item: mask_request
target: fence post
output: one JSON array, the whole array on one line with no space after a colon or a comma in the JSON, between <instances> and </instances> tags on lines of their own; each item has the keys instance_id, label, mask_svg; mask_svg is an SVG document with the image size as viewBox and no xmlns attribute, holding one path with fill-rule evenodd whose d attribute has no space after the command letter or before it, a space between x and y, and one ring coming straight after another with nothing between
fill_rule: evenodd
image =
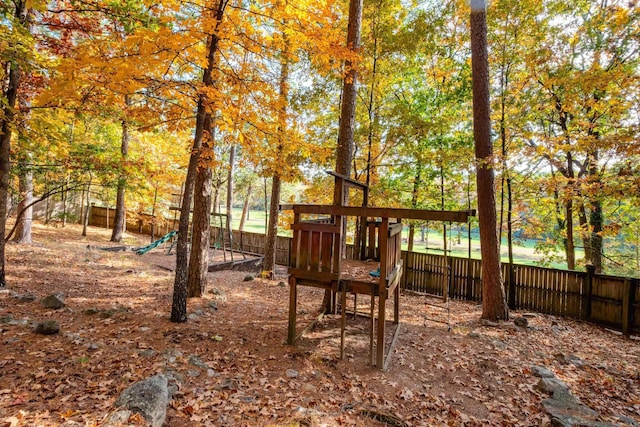
<instances>
[{"instance_id":1,"label":"fence post","mask_svg":"<svg viewBox=\"0 0 640 427\"><path fill-rule=\"evenodd\" d=\"M629 336L633 328L634 320L633 315L634 317L635 281L629 278L626 278L623 283L622 306L622 314L621 318L622 324L622 331L624 335Z\"/></svg>"},{"instance_id":2,"label":"fence post","mask_svg":"<svg viewBox=\"0 0 640 427\"><path fill-rule=\"evenodd\" d=\"M583 318L587 320L591 319L592 300L593 282L595 271L595 266L587 263L586 268L585 288L583 296Z\"/></svg>"}]
</instances>

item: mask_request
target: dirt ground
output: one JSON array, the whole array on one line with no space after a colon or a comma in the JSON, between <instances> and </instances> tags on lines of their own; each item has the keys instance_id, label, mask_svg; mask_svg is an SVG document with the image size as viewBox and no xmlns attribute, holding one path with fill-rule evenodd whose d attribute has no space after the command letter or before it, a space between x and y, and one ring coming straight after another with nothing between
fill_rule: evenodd
<instances>
[{"instance_id":1,"label":"dirt ground","mask_svg":"<svg viewBox=\"0 0 640 427\"><path fill-rule=\"evenodd\" d=\"M109 252L97 248L111 246L108 230L89 228L89 238L82 238L79 226L56 228L35 223L33 245L7 244L7 289L0 291L0 426L65 425L98 425L110 412L119 393L134 382L164 371L177 385L167 415L167 426L325 426L549 425L541 403L548 396L534 388L539 379L532 374L532 366L544 366L565 382L580 401L601 414L601 420L618 424L640 423L640 341L585 323L540 314L516 312L511 315L528 317L529 328L517 328L511 324L487 325L479 322L481 308L474 303L450 302L451 328L431 320L446 320L446 311L426 304L423 296L403 295L401 299L401 332L387 373L368 366L367 319L348 320L345 360L339 360L339 317L328 316L293 347L286 345L288 302L288 287L278 280L243 281L247 273L224 271L210 274L206 297L189 301L189 322L177 325L169 321L174 277L169 257L160 248L140 257L131 251ZM313 320L323 295L316 289L301 288L299 298L299 328ZM57 310L46 310L38 300L53 293L63 293L67 307ZM33 324L45 320L59 321L59 334L46 336L33 333ZM143 246L148 238L127 234L124 245ZM369 300L359 297L363 310Z\"/></svg>"}]
</instances>

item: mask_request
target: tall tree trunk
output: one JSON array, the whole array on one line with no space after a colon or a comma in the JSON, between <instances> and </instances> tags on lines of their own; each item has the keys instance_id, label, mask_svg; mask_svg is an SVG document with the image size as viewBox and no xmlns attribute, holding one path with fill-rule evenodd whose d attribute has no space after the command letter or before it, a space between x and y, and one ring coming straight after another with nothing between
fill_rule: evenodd
<instances>
[{"instance_id":1,"label":"tall tree trunk","mask_svg":"<svg viewBox=\"0 0 640 427\"><path fill-rule=\"evenodd\" d=\"M187 296L190 298L195 297L201 297L205 292L209 262L210 231L212 182L212 170L210 165L199 165L196 173L193 205L191 249L189 263ZM212 158L214 131L214 126L206 125L204 131L211 134L204 136L201 152L204 158Z\"/></svg>"},{"instance_id":2,"label":"tall tree trunk","mask_svg":"<svg viewBox=\"0 0 640 427\"><path fill-rule=\"evenodd\" d=\"M31 204L33 200L33 173L27 164L30 157L28 154L26 158L27 161L22 162L19 180L20 201L17 208L18 212L22 212L20 219L16 218L18 222L15 233L14 242L28 244L32 243L32 226L33 208Z\"/></svg>"},{"instance_id":3,"label":"tall tree trunk","mask_svg":"<svg viewBox=\"0 0 640 427\"><path fill-rule=\"evenodd\" d=\"M201 91L198 97L197 115L193 146L190 157L184 189L179 221L178 236L176 247L176 267L171 314L171 322L187 322L187 292L188 270L188 241L189 221L191 205L195 183L196 170L205 131L211 120L210 112L211 102L208 98L205 91ZM203 76L203 87L214 87L213 73L216 63L216 56L219 40L217 32L223 17L228 0L218 0L214 13L216 24L208 38L207 64Z\"/></svg>"},{"instance_id":4,"label":"tall tree trunk","mask_svg":"<svg viewBox=\"0 0 640 427\"><path fill-rule=\"evenodd\" d=\"M130 138L129 128L126 116L122 119L121 154L121 162L119 167L120 171L118 179L116 204L113 227L111 238L111 242L121 242L126 226L126 221L125 217L126 213L125 206L125 191L127 178L126 177L126 163ZM131 104L129 96L125 95L125 105L127 108Z\"/></svg>"},{"instance_id":5,"label":"tall tree trunk","mask_svg":"<svg viewBox=\"0 0 640 427\"><path fill-rule=\"evenodd\" d=\"M593 265L593 255L591 237L590 227L588 221L588 217L587 213L586 208L583 202L579 202L578 209L578 221L580 229L580 235L583 242L583 246L585 255L585 264L589 264Z\"/></svg>"},{"instance_id":6,"label":"tall tree trunk","mask_svg":"<svg viewBox=\"0 0 640 427\"><path fill-rule=\"evenodd\" d=\"M411 208L416 209L418 205L418 198L419 190L422 184L422 162L419 160L416 166L413 186L412 193ZM409 225L408 244L407 250L410 252L413 251L414 240L415 232L415 224L412 220Z\"/></svg>"},{"instance_id":7,"label":"tall tree trunk","mask_svg":"<svg viewBox=\"0 0 640 427\"><path fill-rule=\"evenodd\" d=\"M357 73L355 64L350 61L345 61L345 76L341 96L341 109L338 140L336 150L336 172L345 176L350 176L353 150L354 146L355 118L357 95ZM349 14L347 38L347 47L357 54L360 49L362 14L362 0L349 0ZM333 205L345 205L348 200L348 192L341 193L340 189L336 187L334 191ZM326 310L331 309L331 290L326 290L322 306ZM344 254L346 246L346 233L343 233L341 245ZM346 218L343 218L343 228L346 228Z\"/></svg>"},{"instance_id":8,"label":"tall tree trunk","mask_svg":"<svg viewBox=\"0 0 640 427\"><path fill-rule=\"evenodd\" d=\"M240 232L244 230L245 223L248 218L250 200L251 198L252 188L252 184L249 184L247 191L247 193L243 204L243 208L240 220L239 228Z\"/></svg>"},{"instance_id":9,"label":"tall tree trunk","mask_svg":"<svg viewBox=\"0 0 640 427\"><path fill-rule=\"evenodd\" d=\"M229 165L227 181L226 211L226 226L228 233L231 233L232 228L233 210L233 205L234 197L233 199L234 187L234 178L233 178L235 167L235 158L236 148L234 144L230 148L229 161ZM230 238L230 246L232 241Z\"/></svg>"},{"instance_id":10,"label":"tall tree trunk","mask_svg":"<svg viewBox=\"0 0 640 427\"><path fill-rule=\"evenodd\" d=\"M276 259L277 224L278 220L279 204L281 188L281 179L279 174L274 174L272 178L271 197L271 201L269 211L269 216L267 232L267 237L265 251L265 256L263 264L263 271L266 276L272 278L275 271Z\"/></svg>"},{"instance_id":11,"label":"tall tree trunk","mask_svg":"<svg viewBox=\"0 0 640 427\"><path fill-rule=\"evenodd\" d=\"M471 39L472 61L473 97L473 115L475 150L477 165L478 210L480 230L482 266L482 301L483 309L482 318L493 320L508 320L508 312L501 274L496 215L494 167L493 150L491 136L488 60L487 45L486 0L471 0Z\"/></svg>"},{"instance_id":12,"label":"tall tree trunk","mask_svg":"<svg viewBox=\"0 0 640 427\"><path fill-rule=\"evenodd\" d=\"M265 247L265 257L263 263L263 273L268 277L274 278L276 262L277 229L279 208L281 193L281 174L275 169L272 179L271 196L268 219L267 232ZM288 37L283 27L282 33L283 39L283 50L280 62L279 94L280 108L278 112L278 143L277 152L282 153L287 132L287 113L289 89L289 72L290 68L289 47Z\"/></svg>"},{"instance_id":13,"label":"tall tree trunk","mask_svg":"<svg viewBox=\"0 0 640 427\"><path fill-rule=\"evenodd\" d=\"M346 176L350 175L354 142L355 119L355 115L357 96L357 73L355 65L350 61L346 61L345 64L346 75L343 81L343 86L341 100L341 109L338 142L336 152L336 172ZM347 47L357 53L360 48L362 13L362 0L350 0L347 42ZM334 200L334 203L343 203L343 201L338 200Z\"/></svg>"},{"instance_id":14,"label":"tall tree trunk","mask_svg":"<svg viewBox=\"0 0 640 427\"><path fill-rule=\"evenodd\" d=\"M13 123L15 112L16 101L21 79L21 72L19 64L12 60L8 65L9 71L6 88L3 94L3 112L1 120L0 151L0 288L6 287L5 264L5 251L6 243L4 238L6 231L6 220L8 211L9 189L10 165L10 150ZM17 22L24 26L28 25L28 12L26 6L26 0L18 0L13 2L15 6L15 15Z\"/></svg>"},{"instance_id":15,"label":"tall tree trunk","mask_svg":"<svg viewBox=\"0 0 640 427\"><path fill-rule=\"evenodd\" d=\"M592 262L596 273L603 273L603 239L602 235L603 229L603 216L602 203L597 190L596 193L589 196L591 202L589 220L591 233L590 235ZM596 149L589 150L588 156L589 160L588 173L590 179L592 183L597 185L596 188L600 188L600 180L598 170L599 151Z\"/></svg>"},{"instance_id":16,"label":"tall tree trunk","mask_svg":"<svg viewBox=\"0 0 640 427\"><path fill-rule=\"evenodd\" d=\"M86 201L83 221L83 225L82 236L85 237L87 236L87 231L89 220L90 213L91 209L90 201L91 197L91 188L92 178L91 173L87 184L85 193L86 197Z\"/></svg>"}]
</instances>

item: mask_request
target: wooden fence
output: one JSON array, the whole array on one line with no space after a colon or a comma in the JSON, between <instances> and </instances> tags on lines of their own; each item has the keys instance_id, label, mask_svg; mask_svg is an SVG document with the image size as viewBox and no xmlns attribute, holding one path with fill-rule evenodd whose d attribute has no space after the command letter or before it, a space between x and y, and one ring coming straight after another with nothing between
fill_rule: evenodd
<instances>
[{"instance_id":1,"label":"wooden fence","mask_svg":"<svg viewBox=\"0 0 640 427\"><path fill-rule=\"evenodd\" d=\"M152 234L152 223L153 217L149 214L127 212L126 221L126 230L135 233L150 235ZM89 221L89 225L98 227L109 228L113 228L113 224L115 216L115 210L105 207L100 207L92 205L90 210ZM174 229L173 221L169 220L156 220L155 227L153 234L157 237L163 236Z\"/></svg>"},{"instance_id":2,"label":"wooden fence","mask_svg":"<svg viewBox=\"0 0 640 427\"><path fill-rule=\"evenodd\" d=\"M564 270L514 264L509 275L509 264L502 264L502 273L505 284L505 290L511 309L526 310L581 319L622 331L626 334L640 334L640 279L594 274L592 267L585 272ZM401 284L404 289L426 294L443 295L445 279L448 283L449 298L464 300L482 301L481 260L403 251L402 255L404 271ZM263 255L266 237L262 234L233 231L234 247ZM275 262L286 265L288 261L290 238L278 236ZM212 227L212 243L218 239L219 228ZM347 257L353 254L353 247L347 247Z\"/></svg>"},{"instance_id":3,"label":"wooden fence","mask_svg":"<svg viewBox=\"0 0 640 427\"><path fill-rule=\"evenodd\" d=\"M509 269L509 264L502 264L502 273L510 309L526 310L581 319L622 331L626 334L640 334L640 279L595 274L592 267L585 272L555 269L515 264ZM402 251L403 266L404 270L401 285L404 289L422 293L442 296L445 288L444 284L448 281L449 298L476 301L482 300L481 260ZM233 249L257 254L264 254L266 235L233 230ZM114 214L113 209L92 206L90 225L101 227L112 226ZM149 215L139 214L127 218L127 230L151 235L151 219ZM288 264L291 237L278 236L276 244L276 263L284 265ZM228 236L220 237L220 227L211 227L211 244L230 246ZM174 229L172 221L167 220L157 225L157 237ZM347 246L347 257L353 257L353 247Z\"/></svg>"}]
</instances>

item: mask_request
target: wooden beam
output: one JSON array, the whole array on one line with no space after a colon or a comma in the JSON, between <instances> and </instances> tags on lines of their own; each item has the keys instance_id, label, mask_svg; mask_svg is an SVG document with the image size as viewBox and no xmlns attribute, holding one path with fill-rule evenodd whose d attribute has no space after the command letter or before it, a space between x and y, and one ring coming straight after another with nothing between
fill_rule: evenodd
<instances>
[{"instance_id":1,"label":"wooden beam","mask_svg":"<svg viewBox=\"0 0 640 427\"><path fill-rule=\"evenodd\" d=\"M294 212L301 214L358 216L374 218L378 217L383 218L412 219L416 220L458 222L467 222L468 218L476 215L476 210L450 211L427 210L396 208L374 207L331 206L333 205L280 205L280 210L294 210Z\"/></svg>"},{"instance_id":2,"label":"wooden beam","mask_svg":"<svg viewBox=\"0 0 640 427\"><path fill-rule=\"evenodd\" d=\"M328 171L327 169L326 173L337 178L338 178L342 179L345 187L355 188L363 190L368 189L368 187L366 184L359 181L333 171Z\"/></svg>"}]
</instances>

